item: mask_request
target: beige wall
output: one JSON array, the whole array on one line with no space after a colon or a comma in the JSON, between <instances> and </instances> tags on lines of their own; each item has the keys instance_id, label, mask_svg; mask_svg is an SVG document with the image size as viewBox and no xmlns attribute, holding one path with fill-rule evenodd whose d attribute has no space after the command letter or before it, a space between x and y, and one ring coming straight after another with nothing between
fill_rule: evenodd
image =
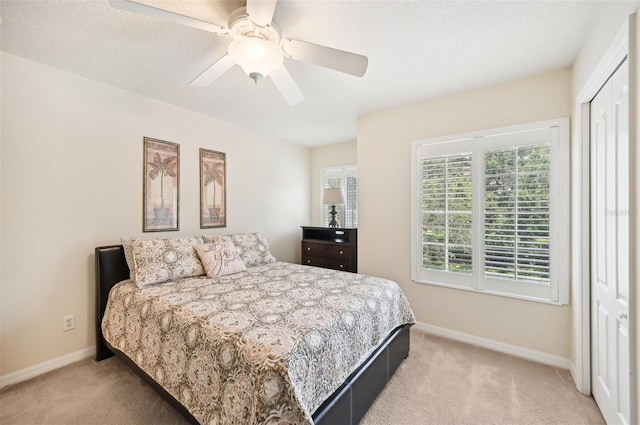
<instances>
[{"instance_id":1,"label":"beige wall","mask_svg":"<svg viewBox=\"0 0 640 425\"><path fill-rule=\"evenodd\" d=\"M418 321L448 329L523 347L566 358L570 358L570 307L559 306L434 286L412 282L410 276L410 238L411 226L410 195L411 177L410 170L411 142L415 140L569 116L571 112L570 92L571 88L570 70L564 69L482 89L413 104L408 106L361 117L358 124L359 217L359 272L383 276L398 282L407 295Z\"/></svg>"},{"instance_id":2,"label":"beige wall","mask_svg":"<svg viewBox=\"0 0 640 425\"><path fill-rule=\"evenodd\" d=\"M310 158L310 168L311 172L310 181L310 191L311 199L310 208L311 222L308 224L322 226L321 213L320 172L322 168L334 167L357 164L357 144L354 140L353 142L348 142L317 147L311 149Z\"/></svg>"},{"instance_id":3,"label":"beige wall","mask_svg":"<svg viewBox=\"0 0 640 425\"><path fill-rule=\"evenodd\" d=\"M148 136L179 143L181 150L180 232L161 233L166 235L260 231L266 235L278 260L299 261L300 226L309 221L309 149L272 139L214 119L3 53L2 58L2 143L1 186L2 202L1 337L2 343L0 376L90 347L94 344L94 246L117 243L122 235L142 235L142 167L143 137ZM199 230L199 202L198 151L200 147L226 152L228 168L227 181L228 225L226 229ZM76 330L62 333L62 316L72 313L76 316Z\"/></svg>"}]
</instances>

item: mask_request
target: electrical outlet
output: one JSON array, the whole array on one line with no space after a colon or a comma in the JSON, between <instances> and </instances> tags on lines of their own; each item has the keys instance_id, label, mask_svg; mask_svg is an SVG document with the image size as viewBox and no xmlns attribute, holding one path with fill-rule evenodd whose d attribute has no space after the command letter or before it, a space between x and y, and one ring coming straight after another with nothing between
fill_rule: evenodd
<instances>
[{"instance_id":1,"label":"electrical outlet","mask_svg":"<svg viewBox=\"0 0 640 425\"><path fill-rule=\"evenodd\" d=\"M67 331L75 329L75 316L76 315L72 314L63 317L63 331Z\"/></svg>"}]
</instances>

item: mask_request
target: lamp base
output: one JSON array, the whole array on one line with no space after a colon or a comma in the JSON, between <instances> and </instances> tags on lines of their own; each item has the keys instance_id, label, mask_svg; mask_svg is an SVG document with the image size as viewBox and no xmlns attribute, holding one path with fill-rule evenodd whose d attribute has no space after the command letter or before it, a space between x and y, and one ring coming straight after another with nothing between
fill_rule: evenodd
<instances>
[{"instance_id":1,"label":"lamp base","mask_svg":"<svg viewBox=\"0 0 640 425\"><path fill-rule=\"evenodd\" d=\"M335 217L337 213L335 204L332 204L330 213L331 217L331 219L329 223L329 227L334 227L332 228L338 227L338 223Z\"/></svg>"}]
</instances>

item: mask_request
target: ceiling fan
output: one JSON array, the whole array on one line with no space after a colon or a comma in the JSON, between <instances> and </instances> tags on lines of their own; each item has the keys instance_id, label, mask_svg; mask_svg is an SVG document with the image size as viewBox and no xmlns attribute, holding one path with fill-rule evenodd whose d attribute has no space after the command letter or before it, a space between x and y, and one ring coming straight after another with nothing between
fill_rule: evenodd
<instances>
[{"instance_id":1,"label":"ceiling fan","mask_svg":"<svg viewBox=\"0 0 640 425\"><path fill-rule=\"evenodd\" d=\"M190 84L196 86L208 86L236 64L240 65L246 74L257 83L261 79L270 77L289 105L293 105L302 101L304 96L283 63L284 57L317 65L359 77L365 74L369 59L365 56L290 38L283 38L277 25L272 20L278 0L247 0L246 8L241 8L232 13L227 27L161 9L132 0L109 0L113 7L154 18L195 28L223 36L231 36L233 40L228 47L228 53L219 59L212 65L197 76Z\"/></svg>"}]
</instances>

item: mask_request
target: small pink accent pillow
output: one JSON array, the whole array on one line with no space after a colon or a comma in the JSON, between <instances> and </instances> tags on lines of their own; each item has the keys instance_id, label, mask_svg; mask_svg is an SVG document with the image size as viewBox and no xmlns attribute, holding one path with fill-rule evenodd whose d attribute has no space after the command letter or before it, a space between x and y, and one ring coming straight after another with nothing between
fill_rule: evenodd
<instances>
[{"instance_id":1,"label":"small pink accent pillow","mask_svg":"<svg viewBox=\"0 0 640 425\"><path fill-rule=\"evenodd\" d=\"M246 266L237 253L235 246L230 238L221 238L213 242L200 245L194 247L208 277L215 277L233 274L247 270Z\"/></svg>"}]
</instances>

